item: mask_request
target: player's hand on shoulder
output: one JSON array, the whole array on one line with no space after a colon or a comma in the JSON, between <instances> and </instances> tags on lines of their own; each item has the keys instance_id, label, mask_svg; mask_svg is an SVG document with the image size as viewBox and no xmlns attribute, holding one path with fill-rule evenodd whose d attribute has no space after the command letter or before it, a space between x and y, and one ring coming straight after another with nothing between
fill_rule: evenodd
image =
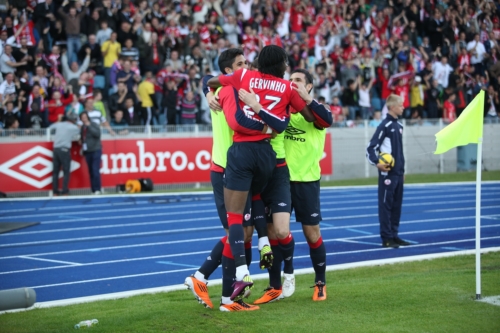
<instances>
[{"instance_id":1,"label":"player's hand on shoulder","mask_svg":"<svg viewBox=\"0 0 500 333\"><path fill-rule=\"evenodd\" d=\"M218 95L214 95L209 93L208 95L207 93L207 99L210 109L214 111L222 111L221 105L220 105L219 101L219 97Z\"/></svg>"},{"instance_id":2,"label":"player's hand on shoulder","mask_svg":"<svg viewBox=\"0 0 500 333\"><path fill-rule=\"evenodd\" d=\"M379 163L376 165L379 170L383 172L387 172L390 171L390 165L388 164Z\"/></svg>"}]
</instances>

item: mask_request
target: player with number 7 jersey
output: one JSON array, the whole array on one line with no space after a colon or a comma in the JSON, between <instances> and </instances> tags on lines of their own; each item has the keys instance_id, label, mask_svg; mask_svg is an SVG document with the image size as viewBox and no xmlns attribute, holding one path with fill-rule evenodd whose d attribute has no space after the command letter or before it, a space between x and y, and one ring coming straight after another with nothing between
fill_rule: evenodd
<instances>
[{"instance_id":1,"label":"player with number 7 jersey","mask_svg":"<svg viewBox=\"0 0 500 333\"><path fill-rule=\"evenodd\" d=\"M302 110L306 108L306 104L292 87L292 83L283 79L256 71L252 71L245 69L241 69L230 75L219 76L218 80L224 88L219 92L220 103L223 107L224 112L229 125L235 132L234 137L234 142L249 141L258 141L269 138L271 132L267 133L260 133L255 124L255 120L259 121L266 124L275 132L280 133L286 129L290 118L289 107L290 104L294 110ZM258 114L249 106L240 101L238 97L238 93L241 88L247 91L252 91L256 94L256 98L262 107Z\"/></svg>"}]
</instances>

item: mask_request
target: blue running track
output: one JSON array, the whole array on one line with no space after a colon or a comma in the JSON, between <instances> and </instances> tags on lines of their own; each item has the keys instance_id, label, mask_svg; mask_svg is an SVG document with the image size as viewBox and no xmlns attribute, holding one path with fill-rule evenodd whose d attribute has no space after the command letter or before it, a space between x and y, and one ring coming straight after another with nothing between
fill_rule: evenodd
<instances>
[{"instance_id":1,"label":"blue running track","mask_svg":"<svg viewBox=\"0 0 500 333\"><path fill-rule=\"evenodd\" d=\"M211 194L206 193L85 197L48 199L0 200L0 222L42 222L38 225L0 235L0 289L31 287L37 291L37 302L41 302L182 284L186 276L193 273L203 261L216 241L223 235ZM372 260L475 249L475 186L472 182L443 185L406 185L400 236L415 245L398 249L381 248L377 212L377 187L323 188L321 194L323 220L321 228L327 251L327 264L332 265ZM482 190L481 244L483 248L500 247L500 182L483 183ZM296 239L295 269L310 267L309 250L298 223L292 223L292 231ZM252 274L262 273L257 264L258 252L254 245L253 253L254 261L250 269ZM219 269L211 278L221 278Z\"/></svg>"}]
</instances>

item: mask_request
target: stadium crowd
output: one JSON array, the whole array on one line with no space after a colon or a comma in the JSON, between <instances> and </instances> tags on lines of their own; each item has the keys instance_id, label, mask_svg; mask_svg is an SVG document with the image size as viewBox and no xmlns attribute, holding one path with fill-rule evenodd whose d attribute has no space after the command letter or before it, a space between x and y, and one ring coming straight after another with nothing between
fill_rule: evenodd
<instances>
[{"instance_id":1,"label":"stadium crowd","mask_svg":"<svg viewBox=\"0 0 500 333\"><path fill-rule=\"evenodd\" d=\"M201 79L206 73L220 74L217 62L220 53L230 47L242 47L247 61L252 62L264 46L273 44L284 47L289 56L289 72L300 67L309 71L314 75L314 94L317 99L330 105L337 126L348 126L348 121L370 119L370 126L377 126L383 117L385 100L391 92L403 97L405 110L403 116L408 119L439 118L452 122L481 89L486 90L485 119L496 122L500 113L499 87L500 83L500 3L490 0L461 1L457 0L315 0L311 1L285 0L44 0L0 0L0 100L1 104L0 121L3 130L22 128L46 128L71 113L81 114L91 98L93 103L93 121L115 129L117 133L126 133L126 127L134 125L210 124L209 106L201 91Z\"/></svg>"}]
</instances>

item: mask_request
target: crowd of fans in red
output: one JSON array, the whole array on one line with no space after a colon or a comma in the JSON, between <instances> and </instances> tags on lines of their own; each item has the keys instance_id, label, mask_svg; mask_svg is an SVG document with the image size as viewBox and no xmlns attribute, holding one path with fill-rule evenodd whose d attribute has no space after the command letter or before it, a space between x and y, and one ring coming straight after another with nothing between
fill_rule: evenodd
<instances>
[{"instance_id":1,"label":"crowd of fans in red","mask_svg":"<svg viewBox=\"0 0 500 333\"><path fill-rule=\"evenodd\" d=\"M287 0L63 0L0 0L0 70L3 81L0 85L0 123L4 131L15 128L43 128L62 120L68 112L82 113L87 106L100 112L101 117L92 117L95 122L106 122L120 130L132 125L150 125L210 123L209 108L201 92L201 78L208 73L219 73L217 61L219 53L230 47L241 47L251 63L264 45L280 45L289 53L289 71L303 67L314 74L314 93L317 99L330 105L338 126L346 126L348 120L367 119L375 126L380 120L386 98L393 92L404 97L405 119L443 118L452 122L481 89L486 90L485 119L496 123L500 114L499 86L500 82L500 4L490 0L317 0L309 1ZM155 84L152 106L139 87L143 81Z\"/></svg>"}]
</instances>

